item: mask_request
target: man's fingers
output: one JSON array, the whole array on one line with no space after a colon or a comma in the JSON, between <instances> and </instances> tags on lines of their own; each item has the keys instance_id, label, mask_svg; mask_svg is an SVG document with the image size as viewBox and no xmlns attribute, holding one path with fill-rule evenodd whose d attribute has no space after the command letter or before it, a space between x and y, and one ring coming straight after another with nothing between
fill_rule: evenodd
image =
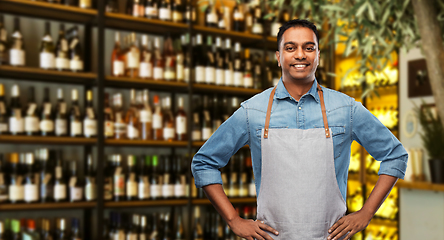
<instances>
[{"instance_id":1,"label":"man's fingers","mask_svg":"<svg viewBox=\"0 0 444 240\"><path fill-rule=\"evenodd\" d=\"M348 233L344 239L345 240L350 240L353 236L353 235L357 233L355 232L357 231L353 230L349 232Z\"/></svg>"},{"instance_id":2,"label":"man's fingers","mask_svg":"<svg viewBox=\"0 0 444 240\"><path fill-rule=\"evenodd\" d=\"M260 234L256 233L253 235L253 236L255 240L265 240Z\"/></svg>"},{"instance_id":3,"label":"man's fingers","mask_svg":"<svg viewBox=\"0 0 444 240\"><path fill-rule=\"evenodd\" d=\"M328 240L334 239L332 238L338 239L338 237L335 237L346 228L346 225L344 224L340 224L342 225L337 226L335 230L332 232L330 234L328 238Z\"/></svg>"},{"instance_id":4,"label":"man's fingers","mask_svg":"<svg viewBox=\"0 0 444 240\"><path fill-rule=\"evenodd\" d=\"M257 232L262 238L262 239L269 240L273 240L273 238L268 234L264 231L260 230Z\"/></svg>"},{"instance_id":5,"label":"man's fingers","mask_svg":"<svg viewBox=\"0 0 444 240\"><path fill-rule=\"evenodd\" d=\"M272 228L273 227L271 227L264 223L264 221L258 221L259 223L259 227L262 229L272 233L276 235L278 235L279 234L277 230Z\"/></svg>"},{"instance_id":6,"label":"man's fingers","mask_svg":"<svg viewBox=\"0 0 444 240\"><path fill-rule=\"evenodd\" d=\"M343 221L342 222L343 218L342 218L340 219L329 229L329 233L332 233L337 227L341 225Z\"/></svg>"}]
</instances>

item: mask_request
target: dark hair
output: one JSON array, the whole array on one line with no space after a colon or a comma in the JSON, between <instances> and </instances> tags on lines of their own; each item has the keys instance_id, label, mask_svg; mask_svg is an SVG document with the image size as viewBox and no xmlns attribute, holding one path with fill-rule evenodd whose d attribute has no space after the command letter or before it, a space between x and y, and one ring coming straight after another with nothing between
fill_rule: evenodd
<instances>
[{"instance_id":1,"label":"dark hair","mask_svg":"<svg viewBox=\"0 0 444 240\"><path fill-rule=\"evenodd\" d=\"M293 19L283 24L279 29L279 31L277 37L277 50L279 51L280 44L281 42L282 36L287 29L294 27L303 27L311 29L314 33L315 33L318 46L319 46L319 35L316 26L311 22L307 20L299 19Z\"/></svg>"}]
</instances>

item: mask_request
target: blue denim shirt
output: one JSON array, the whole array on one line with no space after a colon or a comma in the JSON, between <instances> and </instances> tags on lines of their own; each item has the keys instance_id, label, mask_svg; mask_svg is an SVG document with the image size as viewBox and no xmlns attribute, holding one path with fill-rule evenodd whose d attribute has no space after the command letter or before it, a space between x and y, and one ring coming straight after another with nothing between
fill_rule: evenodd
<instances>
[{"instance_id":1,"label":"blue denim shirt","mask_svg":"<svg viewBox=\"0 0 444 240\"><path fill-rule=\"evenodd\" d=\"M389 175L403 179L407 165L408 154L396 137L373 115L361 104L345 94L323 87L324 97L329 127L331 128L334 147L334 157L336 177L342 196L346 199L348 172L351 150L351 144L354 139L365 148L376 160L381 161L379 173ZM247 144L250 148L256 185L257 197L259 195L261 180L261 131L264 126L269 97L272 90L272 87L243 102L240 107L229 119L224 122L199 150L194 156L191 167L197 188L212 184L222 184L221 175L219 169L225 166L233 155L242 147ZM278 84L274 98L270 120L270 128L285 128L300 129L323 128L323 121L319 96L316 89L317 81L315 80L310 90L297 101L288 93L281 79Z\"/></svg>"}]
</instances>

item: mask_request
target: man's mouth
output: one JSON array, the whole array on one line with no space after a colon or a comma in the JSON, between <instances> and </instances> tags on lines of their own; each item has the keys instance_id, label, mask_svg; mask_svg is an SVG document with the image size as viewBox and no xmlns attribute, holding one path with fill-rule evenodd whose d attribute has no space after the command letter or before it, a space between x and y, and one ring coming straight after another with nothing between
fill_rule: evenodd
<instances>
[{"instance_id":1,"label":"man's mouth","mask_svg":"<svg viewBox=\"0 0 444 240\"><path fill-rule=\"evenodd\" d=\"M311 64L302 64L298 63L300 64L295 64L289 65L293 68L294 68L298 70L302 70L309 66Z\"/></svg>"}]
</instances>

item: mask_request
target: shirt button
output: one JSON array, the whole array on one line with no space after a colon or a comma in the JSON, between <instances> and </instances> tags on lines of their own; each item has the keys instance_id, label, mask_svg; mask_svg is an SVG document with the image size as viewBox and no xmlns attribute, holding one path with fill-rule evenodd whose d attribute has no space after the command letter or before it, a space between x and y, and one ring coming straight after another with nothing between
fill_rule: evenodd
<instances>
[{"instance_id":1,"label":"shirt button","mask_svg":"<svg viewBox=\"0 0 444 240\"><path fill-rule=\"evenodd\" d=\"M299 111L300 110L303 108L299 107Z\"/></svg>"}]
</instances>

